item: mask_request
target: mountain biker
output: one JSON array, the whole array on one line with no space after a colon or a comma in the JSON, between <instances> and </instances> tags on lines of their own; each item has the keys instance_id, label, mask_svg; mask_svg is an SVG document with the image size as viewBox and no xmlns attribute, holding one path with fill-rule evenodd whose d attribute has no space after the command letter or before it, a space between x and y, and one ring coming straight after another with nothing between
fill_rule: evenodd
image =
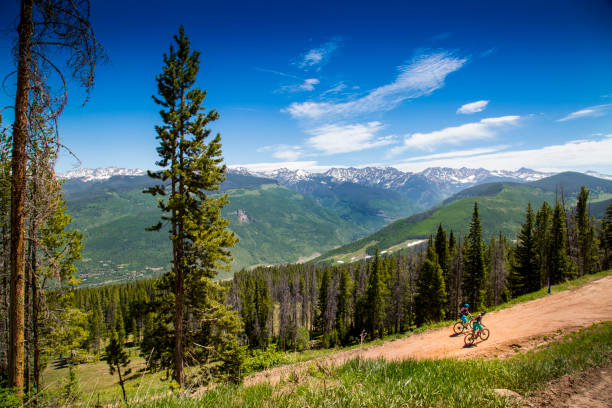
<instances>
[{"instance_id":1,"label":"mountain biker","mask_svg":"<svg viewBox=\"0 0 612 408\"><path fill-rule=\"evenodd\" d=\"M481 312L481 313L477 315L474 319L473 324L473 331L477 336L483 328L482 323L482 318L485 314L487 312Z\"/></svg>"},{"instance_id":2,"label":"mountain biker","mask_svg":"<svg viewBox=\"0 0 612 408\"><path fill-rule=\"evenodd\" d=\"M463 306L460 310L459 314L462 321L465 326L467 323L467 318L468 314L470 317L471 315L469 312L469 304L465 303Z\"/></svg>"}]
</instances>

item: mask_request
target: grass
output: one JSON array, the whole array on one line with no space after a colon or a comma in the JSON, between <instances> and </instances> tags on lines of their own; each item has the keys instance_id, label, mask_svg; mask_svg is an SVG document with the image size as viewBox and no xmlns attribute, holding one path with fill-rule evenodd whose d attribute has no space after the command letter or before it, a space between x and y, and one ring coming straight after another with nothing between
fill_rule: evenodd
<instances>
[{"instance_id":1,"label":"grass","mask_svg":"<svg viewBox=\"0 0 612 408\"><path fill-rule=\"evenodd\" d=\"M198 407L375 407L509 407L516 406L514 401L498 396L492 390L496 388L508 388L523 394L539 390L550 380L572 372L608 363L612 355L612 321L584 329L546 347L533 350L506 360L411 360L391 363L380 360L353 360L339 367L328 369L315 367L304 374L291 374L277 385L263 384L248 387L236 386L221 386L198 398L191 398L172 396L144 403L138 407L175 407L179 408Z\"/></svg>"}]
</instances>

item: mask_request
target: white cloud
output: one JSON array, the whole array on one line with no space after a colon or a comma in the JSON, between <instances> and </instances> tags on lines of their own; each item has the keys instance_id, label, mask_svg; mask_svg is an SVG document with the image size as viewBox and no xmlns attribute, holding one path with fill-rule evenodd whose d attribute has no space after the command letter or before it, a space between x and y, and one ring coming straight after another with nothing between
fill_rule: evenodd
<instances>
[{"instance_id":1,"label":"white cloud","mask_svg":"<svg viewBox=\"0 0 612 408\"><path fill-rule=\"evenodd\" d=\"M489 102L488 100L482 100L474 102L465 104L456 110L458 114L470 114L480 112L484 110L487 106Z\"/></svg>"},{"instance_id":2,"label":"white cloud","mask_svg":"<svg viewBox=\"0 0 612 408\"><path fill-rule=\"evenodd\" d=\"M309 69L315 67L319 67L328 61L330 56L339 46L339 40L334 40L325 43L318 48L314 48L306 52L303 56L298 64L299 67L303 69Z\"/></svg>"},{"instance_id":3,"label":"white cloud","mask_svg":"<svg viewBox=\"0 0 612 408\"><path fill-rule=\"evenodd\" d=\"M599 105L588 107L578 111L570 113L570 114L558 120L558 122L562 122L575 119L586 117L597 117L606 115L610 107L612 107L612 104L602 104L604 105Z\"/></svg>"},{"instance_id":4,"label":"white cloud","mask_svg":"<svg viewBox=\"0 0 612 408\"><path fill-rule=\"evenodd\" d=\"M288 85L282 86L278 92L291 92L312 91L315 89L315 85L317 85L321 82L316 78L309 78L304 80L301 84L292 85Z\"/></svg>"},{"instance_id":5,"label":"white cloud","mask_svg":"<svg viewBox=\"0 0 612 408\"><path fill-rule=\"evenodd\" d=\"M314 78L308 78L310 79L306 79L303 84L300 85L300 89L310 91L314 90L314 85L316 85L320 83L320 82L318 79Z\"/></svg>"},{"instance_id":6,"label":"white cloud","mask_svg":"<svg viewBox=\"0 0 612 408\"><path fill-rule=\"evenodd\" d=\"M291 170L305 170L313 172L323 172L332 167L345 167L343 166L321 166L315 161L285 161L283 162L265 162L245 164L228 165L229 168L245 168L251 171L258 172L266 172L284 168Z\"/></svg>"},{"instance_id":7,"label":"white cloud","mask_svg":"<svg viewBox=\"0 0 612 408\"><path fill-rule=\"evenodd\" d=\"M417 162L427 161L432 160L452 158L465 157L469 157L483 154L496 152L507 149L510 146L504 145L494 146L486 148L479 148L463 150L458 150L442 153L433 154L429 155L417 156L406 159L402 161L402 163Z\"/></svg>"},{"instance_id":8,"label":"white cloud","mask_svg":"<svg viewBox=\"0 0 612 408\"><path fill-rule=\"evenodd\" d=\"M257 148L257 152L272 152L272 157L283 160L292 162L297 160L298 158L302 156L302 147L298 146L294 146L281 144L282 145L277 145L265 146L258 149Z\"/></svg>"},{"instance_id":9,"label":"white cloud","mask_svg":"<svg viewBox=\"0 0 612 408\"><path fill-rule=\"evenodd\" d=\"M400 72L395 81L372 90L362 97L351 101L334 103L328 102L314 102L292 103L285 111L295 118L304 119L318 119L324 116L345 116L382 111L389 111L405 100L430 94L443 86L446 76L462 67L468 59L455 57L445 52L419 56L408 65L399 67Z\"/></svg>"},{"instance_id":10,"label":"white cloud","mask_svg":"<svg viewBox=\"0 0 612 408\"><path fill-rule=\"evenodd\" d=\"M498 130L507 126L517 124L521 116L510 115L501 117L487 118L483 119L478 122L474 122L452 127L449 127L428 133L415 133L406 135L402 146L399 146L391 150L392 155L401 153L411 148L418 149L426 149L443 144L450 144L457 145L467 141L493 139L497 134Z\"/></svg>"},{"instance_id":11,"label":"white cloud","mask_svg":"<svg viewBox=\"0 0 612 408\"><path fill-rule=\"evenodd\" d=\"M329 94L335 94L347 88L347 85L342 82L339 82L339 83L322 93L321 96L323 96Z\"/></svg>"},{"instance_id":12,"label":"white cloud","mask_svg":"<svg viewBox=\"0 0 612 408\"><path fill-rule=\"evenodd\" d=\"M515 150L455 157L451 158L436 158L432 160L427 156L422 156L420 161L416 158L393 165L399 169L406 171L420 171L428 167L448 167L457 168L461 167L495 169L516 169L522 167L526 167L542 171L585 170L596 168L609 168L612 155L612 134L596 140L578 140L570 141L564 144L545 146L537 149Z\"/></svg>"},{"instance_id":13,"label":"white cloud","mask_svg":"<svg viewBox=\"0 0 612 408\"><path fill-rule=\"evenodd\" d=\"M358 151L387 145L393 143L393 136L377 137L376 134L382 130L384 126L380 122L374 121L363 124L355 124L347 125L331 124L318 127L307 131L311 136L305 143L316 150L328 155Z\"/></svg>"}]
</instances>

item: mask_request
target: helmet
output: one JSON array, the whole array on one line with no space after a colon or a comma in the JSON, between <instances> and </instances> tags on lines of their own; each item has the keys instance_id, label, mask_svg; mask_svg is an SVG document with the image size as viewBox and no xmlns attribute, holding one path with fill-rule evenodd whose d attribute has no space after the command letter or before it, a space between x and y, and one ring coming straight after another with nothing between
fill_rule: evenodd
<instances>
[{"instance_id":1,"label":"helmet","mask_svg":"<svg viewBox=\"0 0 612 408\"><path fill-rule=\"evenodd\" d=\"M465 303L467 304L464 304L465 307L469 308L469 304Z\"/></svg>"}]
</instances>

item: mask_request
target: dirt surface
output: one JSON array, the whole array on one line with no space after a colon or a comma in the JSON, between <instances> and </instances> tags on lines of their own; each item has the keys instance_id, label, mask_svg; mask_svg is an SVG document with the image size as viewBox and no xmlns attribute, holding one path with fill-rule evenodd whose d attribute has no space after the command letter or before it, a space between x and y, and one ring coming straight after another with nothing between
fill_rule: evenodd
<instances>
[{"instance_id":1,"label":"dirt surface","mask_svg":"<svg viewBox=\"0 0 612 408\"><path fill-rule=\"evenodd\" d=\"M588 370L564 376L550 382L544 391L534 394L525 399L522 404L523 408L538 408L542 407L569 408L607 408L612 407L612 364L602 367L595 367Z\"/></svg>"},{"instance_id":2,"label":"dirt surface","mask_svg":"<svg viewBox=\"0 0 612 408\"><path fill-rule=\"evenodd\" d=\"M548 342L567 333L586 327L598 322L612 320L612 275L569 290L553 294L543 298L519 304L510 308L487 314L482 321L491 332L488 341L479 341L472 347L464 347L464 335L454 335L451 326L430 331L398 340L386 342L381 345L339 352L318 360L288 366L284 366L257 373L247 378L246 385L267 381L274 383L293 372L300 371L311 364L338 365L356 357L372 359L383 358L389 360L437 358L469 358L477 356L496 358L503 358Z\"/></svg>"}]
</instances>

